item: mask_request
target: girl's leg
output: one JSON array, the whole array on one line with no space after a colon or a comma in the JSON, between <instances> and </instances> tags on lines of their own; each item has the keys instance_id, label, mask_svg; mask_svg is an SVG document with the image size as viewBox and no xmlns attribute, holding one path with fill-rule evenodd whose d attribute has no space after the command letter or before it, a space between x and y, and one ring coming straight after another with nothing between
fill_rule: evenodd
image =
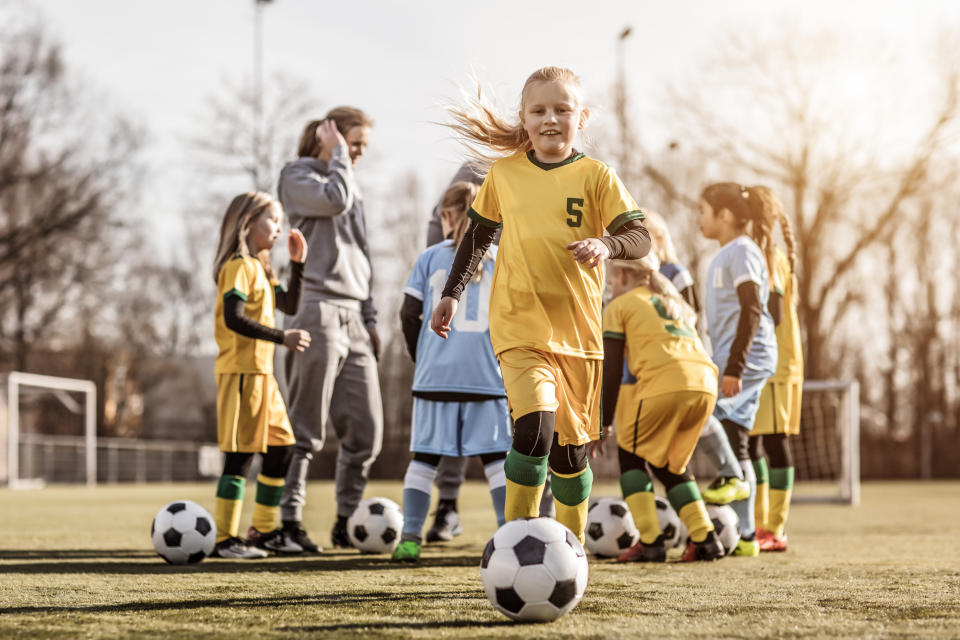
<instances>
[{"instance_id":1,"label":"girl's leg","mask_svg":"<svg viewBox=\"0 0 960 640\"><path fill-rule=\"evenodd\" d=\"M592 487L593 475L588 463L586 445L559 445L557 436L555 434L549 456L549 467L551 474L551 485L553 490L557 521L566 526L579 538L581 544L585 543L585 530L588 507L588 498Z\"/></svg>"},{"instance_id":2,"label":"girl's leg","mask_svg":"<svg viewBox=\"0 0 960 640\"><path fill-rule=\"evenodd\" d=\"M756 487L756 477L749 453L749 431L744 427L730 420L724 420L722 423L731 446L742 470L743 478L749 486L749 493L746 498L733 501L730 504L736 512L739 518L739 527L741 535L741 544L755 542L755 525L754 502Z\"/></svg>"},{"instance_id":3,"label":"girl's leg","mask_svg":"<svg viewBox=\"0 0 960 640\"><path fill-rule=\"evenodd\" d=\"M218 482L216 496L215 521L217 528L217 543L239 536L240 518L245 487L245 478L253 453L226 452L223 473Z\"/></svg>"},{"instance_id":4,"label":"girl's leg","mask_svg":"<svg viewBox=\"0 0 960 640\"><path fill-rule=\"evenodd\" d=\"M646 469L646 460L620 447L618 451L620 470L620 484L623 497L629 507L634 522L640 534L640 543L649 545L656 542L661 534L651 479Z\"/></svg>"},{"instance_id":5,"label":"girl's leg","mask_svg":"<svg viewBox=\"0 0 960 640\"><path fill-rule=\"evenodd\" d=\"M267 452L263 454L261 473L257 476L257 490L252 521L252 526L258 533L265 534L277 529L281 498L283 494L285 479L292 455L294 447L288 446L268 446Z\"/></svg>"},{"instance_id":6,"label":"girl's leg","mask_svg":"<svg viewBox=\"0 0 960 640\"><path fill-rule=\"evenodd\" d=\"M504 469L507 453L497 452L496 453L484 454L480 456L485 476L487 480L497 520L498 526L502 526L505 522L506 479Z\"/></svg>"},{"instance_id":7,"label":"girl's leg","mask_svg":"<svg viewBox=\"0 0 960 640\"><path fill-rule=\"evenodd\" d=\"M705 455L717 472L719 479L737 478L743 479L742 471L739 465L735 454L720 422L717 418L711 416L702 431L696 449Z\"/></svg>"},{"instance_id":8,"label":"girl's leg","mask_svg":"<svg viewBox=\"0 0 960 640\"><path fill-rule=\"evenodd\" d=\"M770 506L766 529L778 537L782 538L788 514L794 479L794 463L789 438L786 434L777 434L764 437L770 459Z\"/></svg>"},{"instance_id":9,"label":"girl's leg","mask_svg":"<svg viewBox=\"0 0 960 640\"><path fill-rule=\"evenodd\" d=\"M430 506L432 488L436 475L441 456L432 454L415 453L413 458L408 467L404 478L403 501L402 505L404 522L401 537L401 542L412 541L418 544L422 543L422 531Z\"/></svg>"},{"instance_id":10,"label":"girl's leg","mask_svg":"<svg viewBox=\"0 0 960 640\"><path fill-rule=\"evenodd\" d=\"M514 434L511 448L507 455L504 465L506 483L505 506L505 521L521 518L532 518L537 517L548 468L547 456L550 452L554 434L555 412L536 411L520 417L514 422Z\"/></svg>"},{"instance_id":11,"label":"girl's leg","mask_svg":"<svg viewBox=\"0 0 960 640\"><path fill-rule=\"evenodd\" d=\"M767 522L769 506L769 472L766 458L764 454L764 438L771 438L776 436L766 436L759 435L749 437L749 452L756 477L755 522L757 530L768 530Z\"/></svg>"},{"instance_id":12,"label":"girl's leg","mask_svg":"<svg viewBox=\"0 0 960 640\"><path fill-rule=\"evenodd\" d=\"M669 501L687 528L691 540L696 543L702 543L714 529L712 522L708 515L695 480L692 474L687 470L682 474L675 474L666 467L659 468L651 465L651 471L655 476L665 487Z\"/></svg>"}]
</instances>

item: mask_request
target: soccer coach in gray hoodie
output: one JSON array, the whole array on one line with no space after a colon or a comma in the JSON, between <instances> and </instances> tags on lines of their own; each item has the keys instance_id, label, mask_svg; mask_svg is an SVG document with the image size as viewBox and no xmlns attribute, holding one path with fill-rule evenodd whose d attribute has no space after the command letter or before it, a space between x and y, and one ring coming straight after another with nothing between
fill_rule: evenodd
<instances>
[{"instance_id":1,"label":"soccer coach in gray hoodie","mask_svg":"<svg viewBox=\"0 0 960 640\"><path fill-rule=\"evenodd\" d=\"M281 514L286 546L314 553L320 551L302 526L309 461L322 449L327 425L331 424L340 442L335 473L337 520L332 532L333 546L350 546L345 523L362 498L370 466L382 448L383 412L377 365L380 347L371 289L372 271L363 206L353 169L365 149L372 121L360 109L339 106L328 113L325 119L308 123L298 146L298 159L287 164L280 173L278 196L292 226L302 231L310 249L304 271L302 300L298 313L287 319L286 328L308 329L313 339L310 350L287 356L285 366L288 390L288 411L297 438L281 501Z\"/></svg>"}]
</instances>

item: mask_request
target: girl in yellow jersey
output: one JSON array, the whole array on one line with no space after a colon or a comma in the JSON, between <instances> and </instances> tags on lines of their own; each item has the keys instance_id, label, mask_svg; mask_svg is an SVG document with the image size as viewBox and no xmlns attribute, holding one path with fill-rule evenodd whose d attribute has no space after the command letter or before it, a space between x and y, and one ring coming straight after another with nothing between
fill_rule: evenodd
<instances>
[{"instance_id":1,"label":"girl in yellow jersey","mask_svg":"<svg viewBox=\"0 0 960 640\"><path fill-rule=\"evenodd\" d=\"M788 252L776 245L772 270L770 307L776 327L775 332L778 348L778 368L762 390L756 422L750 438L750 454L757 478L757 489L755 510L757 535L760 551L787 551L787 538L784 531L788 514L794 479L793 457L789 437L799 434L803 374L803 358L796 304L795 244L790 223L781 209L780 222Z\"/></svg>"},{"instance_id":2,"label":"girl in yellow jersey","mask_svg":"<svg viewBox=\"0 0 960 640\"><path fill-rule=\"evenodd\" d=\"M216 506L217 543L212 555L225 558L262 558L269 552L300 553L304 549L276 526L284 480L295 440L284 403L273 375L273 357L276 343L300 352L310 345L310 333L299 329L281 330L275 328L274 312L277 308L290 315L299 307L303 263L308 252L303 235L297 230L290 231L289 246L291 273L287 291L275 280L269 254L280 232L282 208L274 198L262 192L250 192L235 196L224 215L213 273L218 289L215 316L215 336L219 351L216 359L218 443L224 454L224 471L218 482ZM263 455L262 470L258 477L253 521L245 540L238 536L246 474L255 452Z\"/></svg>"},{"instance_id":3,"label":"girl in yellow jersey","mask_svg":"<svg viewBox=\"0 0 960 640\"><path fill-rule=\"evenodd\" d=\"M506 520L536 516L546 476L550 470L558 520L582 539L592 479L585 444L600 437L600 396L602 359L601 300L604 277L603 263L610 258L635 259L647 254L650 244L639 207L610 167L575 150L573 142L589 116L581 100L579 79L568 69L547 66L533 73L524 84L518 121L502 117L479 96L467 108L451 107L455 130L489 165L489 171L469 212L472 222L458 250L440 302L432 314L431 329L446 338L466 281L487 250L497 229L503 227L489 302L491 342L500 365L514 424L512 447L506 458Z\"/></svg>"},{"instance_id":4,"label":"girl in yellow jersey","mask_svg":"<svg viewBox=\"0 0 960 640\"><path fill-rule=\"evenodd\" d=\"M641 540L618 557L618 561L665 562L666 551L658 521L652 483L647 467L665 486L668 498L688 529L691 540L684 555L685 561L717 559L724 554L693 477L686 469L702 429L713 412L717 396L717 370L695 331L696 314L667 279L658 272L659 264L652 254L639 261L611 263L613 298L603 315L604 360L603 425L616 424L621 489L639 531ZM625 387L628 391L620 395L620 376L625 358L636 383Z\"/></svg>"}]
</instances>

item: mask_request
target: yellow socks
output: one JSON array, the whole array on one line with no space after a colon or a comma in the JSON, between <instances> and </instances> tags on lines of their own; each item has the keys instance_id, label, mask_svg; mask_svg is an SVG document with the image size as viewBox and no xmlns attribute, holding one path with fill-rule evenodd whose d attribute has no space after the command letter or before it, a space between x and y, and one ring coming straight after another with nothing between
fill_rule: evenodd
<instances>
[{"instance_id":1,"label":"yellow socks","mask_svg":"<svg viewBox=\"0 0 960 640\"><path fill-rule=\"evenodd\" d=\"M280 502L284 486L284 478L275 478L259 474L257 480L257 492L252 521L253 526L259 533L268 533L276 529Z\"/></svg>"},{"instance_id":2,"label":"yellow socks","mask_svg":"<svg viewBox=\"0 0 960 640\"><path fill-rule=\"evenodd\" d=\"M539 507L546 479L547 469L547 456L538 457L524 455L511 448L504 463L504 472L506 479L505 518L506 522L519 518L532 518L539 516Z\"/></svg>"},{"instance_id":3,"label":"yellow socks","mask_svg":"<svg viewBox=\"0 0 960 640\"><path fill-rule=\"evenodd\" d=\"M768 529L777 536L783 535L788 515L794 480L794 467L786 467L784 468L774 468L770 470L770 492L769 496L770 506L767 519Z\"/></svg>"},{"instance_id":4,"label":"yellow socks","mask_svg":"<svg viewBox=\"0 0 960 640\"><path fill-rule=\"evenodd\" d=\"M216 494L215 521L217 528L217 543L230 538L239 536L239 525L245 486L245 479L240 476L222 475L219 480Z\"/></svg>"},{"instance_id":5,"label":"yellow socks","mask_svg":"<svg viewBox=\"0 0 960 640\"><path fill-rule=\"evenodd\" d=\"M769 504L770 500L769 495L769 472L766 458L762 457L757 460L753 460L753 465L756 477L755 512L755 524L757 529L769 530L768 523Z\"/></svg>"},{"instance_id":6,"label":"yellow socks","mask_svg":"<svg viewBox=\"0 0 960 640\"><path fill-rule=\"evenodd\" d=\"M690 537L693 542L702 542L710 531L714 529L713 525L708 515L696 484L694 481L688 481L679 484L670 489L667 496L669 501L687 528Z\"/></svg>"},{"instance_id":7,"label":"yellow socks","mask_svg":"<svg viewBox=\"0 0 960 640\"><path fill-rule=\"evenodd\" d=\"M584 534L588 509L588 500L592 486L593 475L588 463L584 470L571 474L561 474L551 470L551 485L554 497L557 521L564 525L576 535L582 544L586 541Z\"/></svg>"},{"instance_id":8,"label":"yellow socks","mask_svg":"<svg viewBox=\"0 0 960 640\"><path fill-rule=\"evenodd\" d=\"M651 545L661 534L657 514L652 482L646 471L642 469L632 469L620 474L620 484L623 497L629 508L635 524L640 534L640 542Z\"/></svg>"}]
</instances>

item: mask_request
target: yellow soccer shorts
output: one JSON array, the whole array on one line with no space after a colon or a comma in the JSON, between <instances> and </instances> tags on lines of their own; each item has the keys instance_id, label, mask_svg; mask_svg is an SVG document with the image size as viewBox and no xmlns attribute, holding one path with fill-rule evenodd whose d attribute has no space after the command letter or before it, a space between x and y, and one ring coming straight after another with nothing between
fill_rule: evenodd
<instances>
[{"instance_id":1,"label":"yellow soccer shorts","mask_svg":"<svg viewBox=\"0 0 960 640\"><path fill-rule=\"evenodd\" d=\"M602 361L563 355L530 348L513 348L500 353L498 357L512 417L516 420L524 415L537 411L555 412L555 430L560 445L581 445L600 438L600 406L602 375Z\"/></svg>"},{"instance_id":2,"label":"yellow soccer shorts","mask_svg":"<svg viewBox=\"0 0 960 640\"><path fill-rule=\"evenodd\" d=\"M217 375L218 395L217 399L218 441L220 450L226 452L266 452L268 446L293 445L295 439L277 382L272 374L229 373Z\"/></svg>"},{"instance_id":3,"label":"yellow soccer shorts","mask_svg":"<svg viewBox=\"0 0 960 640\"><path fill-rule=\"evenodd\" d=\"M701 432L713 412L717 397L711 393L700 391L682 391L638 399L636 385L622 385L615 413L615 423L617 442L619 447L648 461L656 467L667 467L671 473L683 474L696 446Z\"/></svg>"},{"instance_id":4,"label":"yellow soccer shorts","mask_svg":"<svg viewBox=\"0 0 960 640\"><path fill-rule=\"evenodd\" d=\"M778 382L770 382L766 384L762 390L759 407L755 423L750 435L759 435L780 434L795 435L799 434L802 394L802 381Z\"/></svg>"}]
</instances>

